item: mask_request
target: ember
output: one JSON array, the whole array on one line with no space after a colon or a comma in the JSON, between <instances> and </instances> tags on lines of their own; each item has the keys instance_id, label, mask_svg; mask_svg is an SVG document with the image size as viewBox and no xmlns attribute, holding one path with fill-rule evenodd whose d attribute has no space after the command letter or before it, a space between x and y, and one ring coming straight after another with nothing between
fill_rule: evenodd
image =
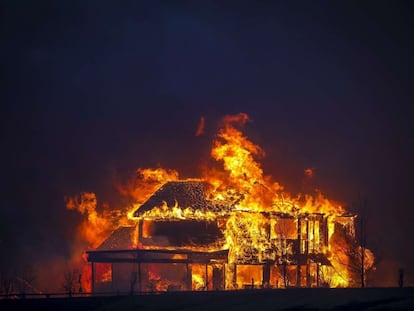
<instances>
[{"instance_id":1,"label":"ember","mask_svg":"<svg viewBox=\"0 0 414 311\"><path fill-rule=\"evenodd\" d=\"M135 181L122 189L123 194L134 198L136 202L133 207L123 211L110 212L107 208L101 214L96 211L96 197L92 194L82 194L80 199L67 198L67 207L86 214L87 218L80 228L81 236L89 241L92 249L87 251L88 264L91 269L91 284L83 287L96 291L113 290L128 291L190 290L234 289L268 287L277 288L300 287L347 287L356 285L360 277L360 272L352 268L358 265L366 271L373 267L374 257L371 251L358 245L355 235L355 215L349 214L341 205L330 200L321 194L292 196L270 176L265 175L257 159L266 155L263 150L244 136L240 129L250 119L246 113L223 117L222 126L213 143L211 155L223 168L207 168L199 179L180 180L177 171L161 169L139 169ZM310 178L313 174L313 169L306 169L305 174Z\"/></svg>"}]
</instances>

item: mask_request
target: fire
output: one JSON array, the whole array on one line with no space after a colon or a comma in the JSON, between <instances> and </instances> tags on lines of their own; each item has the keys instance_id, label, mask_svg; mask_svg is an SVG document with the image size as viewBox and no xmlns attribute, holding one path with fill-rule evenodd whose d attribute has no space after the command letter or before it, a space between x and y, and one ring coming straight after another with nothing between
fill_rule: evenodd
<instances>
[{"instance_id":1,"label":"fire","mask_svg":"<svg viewBox=\"0 0 414 311\"><path fill-rule=\"evenodd\" d=\"M76 210L81 214L86 216L80 224L77 230L77 239L86 243L89 249L95 249L107 238L110 233L120 226L129 225L134 225L135 221L132 216L137 204L149 197L158 187L168 181L178 180L178 172L174 170L167 170L162 168L152 169L147 169L138 169L136 172L136 177L132 179L126 184L118 187L120 193L135 200L136 204L120 210L116 209L110 209L107 204L98 205L98 201L94 192L84 192L79 195L65 197L66 207L69 210ZM82 257L84 264L80 269L82 270L82 288L86 291L92 291L91 281L88 277L91 273L91 266L87 264L87 257L84 253ZM111 271L107 265L96 270L97 277L102 280L109 279ZM131 235L131 239L130 248L138 246L136 230Z\"/></svg>"},{"instance_id":2,"label":"fire","mask_svg":"<svg viewBox=\"0 0 414 311\"><path fill-rule=\"evenodd\" d=\"M80 226L78 233L82 239L88 242L93 247L97 247L107 236L113 226L112 222L113 220L113 212L105 205L102 212L97 211L97 199L95 193L84 192L78 197L66 197L66 205L68 209L75 209L82 214L88 216Z\"/></svg>"},{"instance_id":3,"label":"fire","mask_svg":"<svg viewBox=\"0 0 414 311\"><path fill-rule=\"evenodd\" d=\"M135 199L137 204L141 203L146 200L149 196L163 184L169 181L174 181L179 179L179 175L177 171L173 170L169 170L161 168L153 169L149 168L143 169L139 168L136 172L136 175L125 185L119 185L118 189L122 195Z\"/></svg>"},{"instance_id":4,"label":"fire","mask_svg":"<svg viewBox=\"0 0 414 311\"><path fill-rule=\"evenodd\" d=\"M201 265L194 265L192 268L192 289L195 290L204 290L206 287L206 282L207 278L206 277L206 273L205 268ZM208 275L208 270L207 273Z\"/></svg>"},{"instance_id":5,"label":"fire","mask_svg":"<svg viewBox=\"0 0 414 311\"><path fill-rule=\"evenodd\" d=\"M135 203L121 211L112 211L107 208L98 213L96 196L92 193L84 193L78 198L67 198L67 209L75 209L88 217L79 228L80 235L95 249L113 230L122 225L142 221L141 235L145 238L151 238L150 227L154 221L198 220L208 222L217 221L224 237L223 242L201 246L210 251L220 249L229 251L226 273L226 288L256 287L264 282L264 277L258 265L272 262L266 281L271 287L307 286L319 286L342 287L352 286L357 278L356 273L350 268L358 258L364 258L364 267L367 271L374 265L375 257L370 250L358 246L356 242L354 223L355 217L343 216L347 213L342 205L329 199L321 193L291 195L271 176L265 174L258 160L266 155L264 150L249 140L240 130L250 119L246 113L223 117L221 128L212 144L211 156L222 168L216 166L206 168L202 173L202 178L192 180L206 182L213 187L207 191L207 199L214 208L206 210L198 209L191 206L180 206L177 200L173 206L164 201L154 208L145 211L137 218L132 215L151 195L167 182L180 180L176 170L156 169L138 169L135 178L125 185L119 187L120 193L133 199ZM206 285L210 272L194 264L192 272L192 289L199 289ZM149 279L157 289L165 289L167 284L154 269L149 271ZM136 238L139 234L134 234L131 240L131 247L144 248ZM313 169L308 168L303 171L309 178L313 176ZM298 257L308 256L307 262L300 262L295 256L296 252ZM203 117L197 133L201 132L205 125ZM189 245L185 248L196 250L201 248ZM158 247L145 246L154 249Z\"/></svg>"},{"instance_id":6,"label":"fire","mask_svg":"<svg viewBox=\"0 0 414 311\"><path fill-rule=\"evenodd\" d=\"M211 211L207 211L203 212L203 211L197 209L193 209L192 207L183 208L179 207L177 201L173 207L169 207L165 201L162 205L144 213L140 218L146 219L147 217L150 219L159 219L157 220L166 219L182 219L180 220L189 219L201 219L209 221L216 219L220 214L224 214L224 210L222 213L216 213Z\"/></svg>"},{"instance_id":7,"label":"fire","mask_svg":"<svg viewBox=\"0 0 414 311\"><path fill-rule=\"evenodd\" d=\"M162 168L156 169L138 169L136 172L136 178L132 179L126 184L118 187L120 193L133 199L137 202L133 205L120 210L110 209L108 205L103 204L101 209L99 209L97 199L95 193L89 192L82 192L79 196L65 197L66 205L67 209L71 210L75 210L82 214L87 216L80 225L77 232L82 241L86 241L91 248L96 248L106 239L111 232L120 226L124 225L133 224L133 218L132 214L140 203L144 201L158 188L164 183L169 181L178 180L178 172L174 170L166 170Z\"/></svg>"}]
</instances>

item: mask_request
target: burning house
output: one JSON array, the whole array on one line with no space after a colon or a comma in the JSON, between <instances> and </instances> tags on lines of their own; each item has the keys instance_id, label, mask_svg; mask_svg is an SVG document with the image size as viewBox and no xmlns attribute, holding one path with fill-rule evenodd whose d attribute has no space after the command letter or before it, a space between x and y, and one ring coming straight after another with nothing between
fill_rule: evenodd
<instances>
[{"instance_id":1,"label":"burning house","mask_svg":"<svg viewBox=\"0 0 414 311\"><path fill-rule=\"evenodd\" d=\"M357 246L354 225L356 215L348 214L341 205L331 202L321 194L292 197L268 176L264 176L261 167L253 157L264 154L260 147L250 142L234 125L243 124L249 119L246 114L226 117L213 146L211 154L214 159L223 163L224 170L213 169L207 170L202 178L181 180L177 174L165 174L165 170L139 170L141 181L134 189L137 202L130 211L128 222L123 222L97 247L86 252L91 276L91 290L96 292L113 291L223 290L230 289L308 287L351 287L359 275L352 267L362 265L365 270L374 265L372 252ZM362 262L358 263L358 257L367 258Z\"/></svg>"},{"instance_id":2,"label":"burning house","mask_svg":"<svg viewBox=\"0 0 414 311\"><path fill-rule=\"evenodd\" d=\"M173 181L165 184L135 211L134 215L137 219L137 225L129 227L121 227L114 231L110 237L95 250L88 252L88 259L92 265L94 290L146 291L151 290L170 290L231 289L251 287L313 287L328 286L330 280L326 278L327 270L332 269L332 265L326 254L328 247L328 227L329 217L321 213L307 213L294 215L277 212L254 212L238 209L235 205L223 206L221 202L216 202L206 196L207 183L198 181ZM99 265L107 265L107 278L96 280L95 272ZM341 222L352 227L347 230L351 235L354 216L341 215ZM252 223L251 219L256 219L257 224Z\"/></svg>"}]
</instances>

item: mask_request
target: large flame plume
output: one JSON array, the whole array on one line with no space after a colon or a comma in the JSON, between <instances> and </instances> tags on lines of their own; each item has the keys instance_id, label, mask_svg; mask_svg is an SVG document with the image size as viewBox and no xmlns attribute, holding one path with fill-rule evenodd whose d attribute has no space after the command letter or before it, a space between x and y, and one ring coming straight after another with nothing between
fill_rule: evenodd
<instances>
[{"instance_id":1,"label":"large flame plume","mask_svg":"<svg viewBox=\"0 0 414 311\"><path fill-rule=\"evenodd\" d=\"M347 212L341 204L329 199L319 191L314 194L300 194L293 196L284 190L283 186L269 175L265 175L259 161L265 154L263 149L252 142L242 133L241 129L251 119L244 112L236 115L225 116L222 120L220 128L212 144L211 155L216 164L204 169L199 180L205 181L213 186L208 193L209 199L217 205L228 207L213 212L196 210L189 206L177 206L169 207L165 204L144 213L141 219L195 219L209 221L226 215L225 222L221 227L226 241L213 245L205 245L210 249L229 249L229 264L238 262L243 254L254 251L260 261L265 260L269 249L275 249L281 265L289 264L293 246L286 242L289 235L297 233L289 221L265 219L266 213L281 213L292 217L296 229L299 224L299 215L322 214L327 218L328 245L320 245L319 219L310 223L312 227L307 238L315 254L322 254L328 258L331 265L319 268L318 273L330 287L343 287L352 286L355 282L355 273L351 267L357 265L355 258L365 257L364 267L367 271L374 265L374 256L370 250L359 246L356 241L354 223L355 217L343 217ZM135 210L166 182L179 180L178 171L160 168L154 169L138 169L135 178L125 185L119 187L120 193L134 199L134 204L116 212L105 206L98 211L96 196L92 193L82 193L79 197L66 197L67 209L75 209L86 216L84 221L78 228L79 238L87 241L90 248L95 248L117 227L136 222L132 215ZM269 238L265 228L269 225L279 229L281 233ZM200 287L202 283L202 276L193 271L193 286ZM256 273L250 268L241 266L238 272L242 275L244 270L249 271L250 275ZM310 179L313 175L313 169L307 168L304 173ZM131 247L142 247L139 242L132 238ZM198 136L204 128L204 117L197 131ZM153 280L156 274L153 270Z\"/></svg>"}]
</instances>

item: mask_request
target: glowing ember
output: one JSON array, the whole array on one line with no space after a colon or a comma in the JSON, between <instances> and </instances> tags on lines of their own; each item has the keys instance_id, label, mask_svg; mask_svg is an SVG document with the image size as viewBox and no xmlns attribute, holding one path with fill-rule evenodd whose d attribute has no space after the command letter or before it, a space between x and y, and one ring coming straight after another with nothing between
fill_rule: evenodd
<instances>
[{"instance_id":1,"label":"glowing ember","mask_svg":"<svg viewBox=\"0 0 414 311\"><path fill-rule=\"evenodd\" d=\"M345 209L319 192L314 195L303 194L292 196L270 176L265 175L257 158L265 156L265 151L245 137L239 128L249 121L248 114L241 114L223 117L222 126L213 142L211 157L224 168L211 167L204 170L200 179L180 181L176 170L154 169L138 169L136 178L120 189L120 193L134 199L137 204L122 211L112 211L107 208L98 213L96 196L92 193L84 193L78 198L67 198L67 207L88 216L78 230L80 235L93 248L98 247L109 234L120 226L131 225L136 227L130 237L130 248L149 249L175 249L200 250L209 252L228 249L228 257L225 269L225 288L311 286L345 287L357 284L363 257L364 270L368 270L374 266L374 256L370 250L361 248L356 242L354 225L355 216L346 214ZM216 239L205 243L191 242L174 246L170 240L157 237L157 231L173 230L173 235L179 233L174 224L178 222L194 227L197 223L205 223L205 230L219 230L220 234L215 233ZM191 268L191 289L212 288L211 278L220 278L219 266L193 264ZM165 290L170 285L185 287L186 281L177 282L163 277L154 265L148 271L148 279L154 290ZM202 117L196 136L201 135L205 125ZM169 191L176 192L175 202L168 202ZM303 171L309 179L314 175L313 169L308 168ZM171 260L186 260L186 255L175 255ZM100 277L108 282L112 274L106 272ZM148 201L155 202L150 208L146 205ZM176 236L177 243L183 242Z\"/></svg>"},{"instance_id":2,"label":"glowing ember","mask_svg":"<svg viewBox=\"0 0 414 311\"><path fill-rule=\"evenodd\" d=\"M205 123L205 118L203 117L201 117L200 120L197 130L195 134L195 136L199 136L203 134L204 133Z\"/></svg>"}]
</instances>

